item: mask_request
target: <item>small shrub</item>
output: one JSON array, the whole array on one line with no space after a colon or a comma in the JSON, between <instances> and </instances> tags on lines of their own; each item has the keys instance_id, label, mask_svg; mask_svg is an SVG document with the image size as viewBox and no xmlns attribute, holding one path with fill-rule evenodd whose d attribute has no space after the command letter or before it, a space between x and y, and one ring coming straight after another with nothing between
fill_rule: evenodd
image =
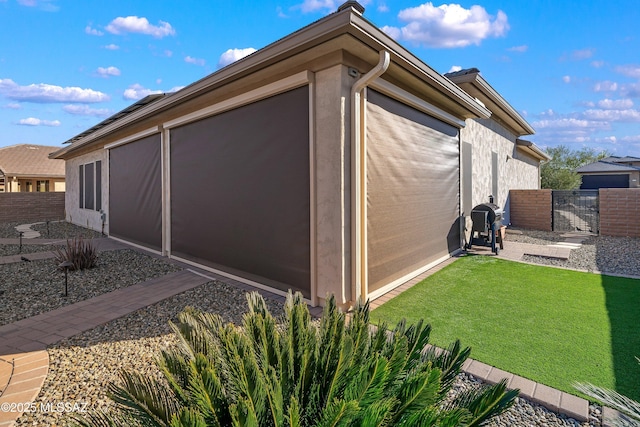
<instances>
[{"instance_id":1,"label":"small shrub","mask_svg":"<svg viewBox=\"0 0 640 427\"><path fill-rule=\"evenodd\" d=\"M71 270L82 270L95 267L97 262L97 251L92 241L93 240L85 240L81 237L66 240L66 246L55 247L53 251L57 263L60 264L67 261L71 262L74 265L68 268Z\"/></svg>"},{"instance_id":2,"label":"small shrub","mask_svg":"<svg viewBox=\"0 0 640 427\"><path fill-rule=\"evenodd\" d=\"M509 408L518 394L517 390L507 391L505 380L498 384L464 392L452 399L447 396L471 349L462 349L457 341L441 353L426 347L431 328L421 322L408 327L403 321L389 333L383 324L374 331L369 326L369 303L357 305L349 322L336 305L335 297L328 298L320 324L313 323L301 293L288 295L280 323L270 314L263 298L256 292L247 295L249 308L242 325L224 324L220 316L188 309L178 316L178 324L170 324L180 343L179 349L164 350L157 360L165 382L133 372L122 372L122 386L111 385L111 396L121 410L112 414L95 413L84 419L76 417L81 426L253 426L257 427L390 426L422 427L433 426L478 426Z\"/></svg>"}]
</instances>

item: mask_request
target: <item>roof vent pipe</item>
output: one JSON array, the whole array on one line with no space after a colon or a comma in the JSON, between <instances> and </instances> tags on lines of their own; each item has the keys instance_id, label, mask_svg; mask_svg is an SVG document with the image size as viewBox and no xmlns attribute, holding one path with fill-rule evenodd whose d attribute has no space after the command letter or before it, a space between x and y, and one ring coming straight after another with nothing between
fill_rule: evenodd
<instances>
[{"instance_id":1,"label":"roof vent pipe","mask_svg":"<svg viewBox=\"0 0 640 427\"><path fill-rule=\"evenodd\" d=\"M364 104L362 97L362 91L369 83L384 73L388 69L390 62L390 53L384 50L379 52L379 61L377 65L353 84L351 91L351 145L352 149L351 156L351 219L352 229L351 236L352 258L351 269L352 285L352 297L354 301L359 297L366 299L367 290L365 285L367 281L366 244L366 137L363 120ZM343 287L342 303L348 302Z\"/></svg>"}]
</instances>

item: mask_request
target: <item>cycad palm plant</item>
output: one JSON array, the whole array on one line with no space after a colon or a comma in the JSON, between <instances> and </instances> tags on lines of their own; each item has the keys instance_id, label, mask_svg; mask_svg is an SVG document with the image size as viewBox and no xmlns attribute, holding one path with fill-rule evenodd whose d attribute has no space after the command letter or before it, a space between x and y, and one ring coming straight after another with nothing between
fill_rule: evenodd
<instances>
[{"instance_id":1,"label":"cycad palm plant","mask_svg":"<svg viewBox=\"0 0 640 427\"><path fill-rule=\"evenodd\" d=\"M610 425L618 427L640 427L640 402L635 401L613 390L596 386L589 383L575 383L576 389L606 405L616 409L622 414L616 419L608 421ZM640 358L636 357L636 361L640 362Z\"/></svg>"},{"instance_id":2,"label":"cycad palm plant","mask_svg":"<svg viewBox=\"0 0 640 427\"><path fill-rule=\"evenodd\" d=\"M357 304L349 321L338 308L333 297L328 299L319 325L314 323L301 294L288 294L281 323L271 315L263 298L256 292L247 295L249 310L244 316L242 327L224 323L219 316L188 309L179 315L177 324L171 325L181 342L177 349L163 351L157 362L166 380L166 384L132 373L122 373L123 386L111 386L111 395L121 410L110 414L97 414L76 421L83 426L275 426L279 427L346 426L476 426L512 406L518 390L507 391L505 382L465 392L452 399L447 395L471 350L462 348L457 340L444 352L427 346L431 327L422 322L407 327L403 320L389 333L384 326L369 328L369 303Z\"/></svg>"}]
</instances>

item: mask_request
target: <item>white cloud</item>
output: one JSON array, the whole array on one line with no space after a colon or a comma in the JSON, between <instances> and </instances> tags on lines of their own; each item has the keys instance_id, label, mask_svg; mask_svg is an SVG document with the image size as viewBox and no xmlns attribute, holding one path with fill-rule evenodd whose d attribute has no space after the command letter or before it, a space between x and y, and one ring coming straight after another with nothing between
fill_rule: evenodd
<instances>
[{"instance_id":1,"label":"white cloud","mask_svg":"<svg viewBox=\"0 0 640 427\"><path fill-rule=\"evenodd\" d=\"M149 35L158 38L160 38L171 35L175 35L175 31L171 25L167 22L159 21L159 25L156 26L149 23L147 19L143 17L131 16L126 17L120 17L116 18L104 28L110 33L118 35L126 33L137 33Z\"/></svg>"},{"instance_id":2,"label":"white cloud","mask_svg":"<svg viewBox=\"0 0 640 427\"><path fill-rule=\"evenodd\" d=\"M593 90L596 92L614 92L618 90L618 85L616 82L608 81L602 81L600 82L596 82L594 86L593 85Z\"/></svg>"},{"instance_id":3,"label":"white cloud","mask_svg":"<svg viewBox=\"0 0 640 427\"><path fill-rule=\"evenodd\" d=\"M528 49L528 45L521 45L519 46L515 46L507 49L508 51L515 52L523 53L527 51Z\"/></svg>"},{"instance_id":4,"label":"white cloud","mask_svg":"<svg viewBox=\"0 0 640 427\"><path fill-rule=\"evenodd\" d=\"M111 76L120 76L121 72L118 68L113 66L108 66L110 67L99 67L96 71L97 75L101 77L107 78Z\"/></svg>"},{"instance_id":5,"label":"white cloud","mask_svg":"<svg viewBox=\"0 0 640 427\"><path fill-rule=\"evenodd\" d=\"M608 99L604 99L597 102L598 107L602 109L618 109L616 110L627 109L632 108L634 104L631 99L622 99L614 100Z\"/></svg>"},{"instance_id":6,"label":"white cloud","mask_svg":"<svg viewBox=\"0 0 640 427\"><path fill-rule=\"evenodd\" d=\"M257 50L249 46L249 48L239 48L229 49L221 55L218 62L218 66L221 68L230 64L238 60L251 54Z\"/></svg>"},{"instance_id":7,"label":"white cloud","mask_svg":"<svg viewBox=\"0 0 640 427\"><path fill-rule=\"evenodd\" d=\"M6 97L13 100L41 103L73 102L88 103L92 103L108 101L110 98L107 94L90 89L84 89L77 87L64 87L46 84L42 83L25 86L21 86L10 79L0 79L0 93Z\"/></svg>"},{"instance_id":8,"label":"white cloud","mask_svg":"<svg viewBox=\"0 0 640 427\"><path fill-rule=\"evenodd\" d=\"M628 77L639 79L640 79L640 65L626 65L622 66L615 67L615 71Z\"/></svg>"},{"instance_id":9,"label":"white cloud","mask_svg":"<svg viewBox=\"0 0 640 427\"><path fill-rule=\"evenodd\" d=\"M496 16L489 15L482 6L475 5L467 9L458 4L441 5L436 7L430 1L419 6L405 9L398 14L398 18L407 24L401 28L389 27L383 27L384 31L392 37L414 42L425 46L443 48L465 47L473 44L480 45L483 40L490 37L498 37L505 36L509 28L507 16L503 11L499 10Z\"/></svg>"},{"instance_id":10,"label":"white cloud","mask_svg":"<svg viewBox=\"0 0 640 427\"><path fill-rule=\"evenodd\" d=\"M596 60L591 62L591 66L595 68L602 68L605 64L605 62L601 60Z\"/></svg>"},{"instance_id":11,"label":"white cloud","mask_svg":"<svg viewBox=\"0 0 640 427\"><path fill-rule=\"evenodd\" d=\"M204 66L206 62L204 59L196 58L190 56L186 56L184 59L185 62L190 63L195 65Z\"/></svg>"},{"instance_id":12,"label":"white cloud","mask_svg":"<svg viewBox=\"0 0 640 427\"><path fill-rule=\"evenodd\" d=\"M592 110L587 110L581 115L588 120L594 120L612 122L631 122L635 123L640 122L640 111L633 109L616 110L616 109L611 110L599 109L594 109Z\"/></svg>"},{"instance_id":13,"label":"white cloud","mask_svg":"<svg viewBox=\"0 0 640 427\"><path fill-rule=\"evenodd\" d=\"M19 125L34 126L43 126L56 127L61 125L61 122L57 120L52 121L39 119L37 118L30 117L28 118L19 120L18 123Z\"/></svg>"},{"instance_id":14,"label":"white cloud","mask_svg":"<svg viewBox=\"0 0 640 427\"><path fill-rule=\"evenodd\" d=\"M111 110L107 109L94 109L87 105L70 104L62 107L63 110L69 114L85 116L103 117L107 117L112 114Z\"/></svg>"},{"instance_id":15,"label":"white cloud","mask_svg":"<svg viewBox=\"0 0 640 427\"><path fill-rule=\"evenodd\" d=\"M125 90L123 94L123 98L129 100L139 100L149 95L163 93L159 90L153 90L145 88L137 83L130 86Z\"/></svg>"},{"instance_id":16,"label":"white cloud","mask_svg":"<svg viewBox=\"0 0 640 427\"><path fill-rule=\"evenodd\" d=\"M18 103L10 103L6 105L5 104L5 108L16 110L20 109L23 107Z\"/></svg>"},{"instance_id":17,"label":"white cloud","mask_svg":"<svg viewBox=\"0 0 640 427\"><path fill-rule=\"evenodd\" d=\"M390 10L386 3L381 1L377 7L377 11L383 13L385 13L389 11Z\"/></svg>"},{"instance_id":18,"label":"white cloud","mask_svg":"<svg viewBox=\"0 0 640 427\"><path fill-rule=\"evenodd\" d=\"M626 136L622 138L621 139L622 142L636 143L640 143L640 135L635 135L631 136Z\"/></svg>"},{"instance_id":19,"label":"white cloud","mask_svg":"<svg viewBox=\"0 0 640 427\"><path fill-rule=\"evenodd\" d=\"M105 34L103 32L93 28L91 26L87 25L85 28L85 33L91 35L97 36L101 36Z\"/></svg>"},{"instance_id":20,"label":"white cloud","mask_svg":"<svg viewBox=\"0 0 640 427\"><path fill-rule=\"evenodd\" d=\"M173 55L173 51L169 50L166 50L163 52L164 56L168 57L172 57Z\"/></svg>"},{"instance_id":21,"label":"white cloud","mask_svg":"<svg viewBox=\"0 0 640 427\"><path fill-rule=\"evenodd\" d=\"M389 26L384 26L380 29L384 32L390 37L395 40L399 40L402 35L402 32L400 28Z\"/></svg>"},{"instance_id":22,"label":"white cloud","mask_svg":"<svg viewBox=\"0 0 640 427\"><path fill-rule=\"evenodd\" d=\"M595 50L593 49L588 48L586 49L576 50L571 53L571 59L576 60L582 60L591 58L595 52Z\"/></svg>"},{"instance_id":23,"label":"white cloud","mask_svg":"<svg viewBox=\"0 0 640 427\"><path fill-rule=\"evenodd\" d=\"M17 0L17 3L23 6L30 7L37 7L41 10L49 12L55 12L59 10L59 6L55 4L55 0Z\"/></svg>"},{"instance_id":24,"label":"white cloud","mask_svg":"<svg viewBox=\"0 0 640 427\"><path fill-rule=\"evenodd\" d=\"M292 7L292 9L300 9L304 13L308 13L323 10L327 12L335 12L341 4L345 2L342 0L304 0L303 3L297 5ZM360 0L359 3L364 6L371 2L369 0Z\"/></svg>"},{"instance_id":25,"label":"white cloud","mask_svg":"<svg viewBox=\"0 0 640 427\"><path fill-rule=\"evenodd\" d=\"M635 98L640 98L640 83L631 83L629 84L625 84L621 85L620 90L620 94L623 96Z\"/></svg>"},{"instance_id":26,"label":"white cloud","mask_svg":"<svg viewBox=\"0 0 640 427\"><path fill-rule=\"evenodd\" d=\"M563 82L566 83L570 83L571 81L571 77L568 75L566 75L562 77Z\"/></svg>"},{"instance_id":27,"label":"white cloud","mask_svg":"<svg viewBox=\"0 0 640 427\"><path fill-rule=\"evenodd\" d=\"M449 70L447 73L451 73L456 72L462 70L462 67L457 65L453 65Z\"/></svg>"},{"instance_id":28,"label":"white cloud","mask_svg":"<svg viewBox=\"0 0 640 427\"><path fill-rule=\"evenodd\" d=\"M284 12L281 6L277 6L276 9L277 16L280 18L288 18L289 16L285 13Z\"/></svg>"},{"instance_id":29,"label":"white cloud","mask_svg":"<svg viewBox=\"0 0 640 427\"><path fill-rule=\"evenodd\" d=\"M108 44L110 45L105 45L104 48L108 50L118 50L121 48L118 45L114 44Z\"/></svg>"},{"instance_id":30,"label":"white cloud","mask_svg":"<svg viewBox=\"0 0 640 427\"><path fill-rule=\"evenodd\" d=\"M178 91L184 88L186 86L175 86L167 91L167 93L173 93Z\"/></svg>"},{"instance_id":31,"label":"white cloud","mask_svg":"<svg viewBox=\"0 0 640 427\"><path fill-rule=\"evenodd\" d=\"M533 122L532 126L537 129L591 129L607 127L608 129L608 124L597 121L592 121L584 119L572 118L563 117L565 118L549 119L545 119Z\"/></svg>"}]
</instances>

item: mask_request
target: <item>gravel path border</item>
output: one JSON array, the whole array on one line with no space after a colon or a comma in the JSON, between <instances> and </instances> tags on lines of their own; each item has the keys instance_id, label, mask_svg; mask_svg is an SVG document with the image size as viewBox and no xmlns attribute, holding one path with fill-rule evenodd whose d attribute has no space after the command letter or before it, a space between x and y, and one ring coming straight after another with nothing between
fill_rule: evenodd
<instances>
[{"instance_id":1,"label":"gravel path border","mask_svg":"<svg viewBox=\"0 0 640 427\"><path fill-rule=\"evenodd\" d=\"M616 237L593 235L583 242L580 248L572 249L568 260L527 255L523 256L522 261L585 271L640 277L640 264L637 257L640 252L640 238L628 237ZM566 240L562 236L563 233L526 230L522 230L523 234L508 233L504 244L508 247L509 241L544 245L557 243Z\"/></svg>"}]
</instances>

